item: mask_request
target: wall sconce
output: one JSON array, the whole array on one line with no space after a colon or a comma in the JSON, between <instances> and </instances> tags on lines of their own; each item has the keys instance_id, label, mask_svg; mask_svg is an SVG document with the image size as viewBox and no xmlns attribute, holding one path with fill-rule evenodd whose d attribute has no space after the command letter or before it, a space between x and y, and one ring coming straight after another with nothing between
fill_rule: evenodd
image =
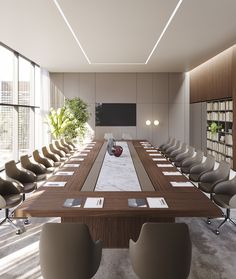
<instances>
[{"instance_id":1,"label":"wall sconce","mask_svg":"<svg viewBox=\"0 0 236 279\"><path fill-rule=\"evenodd\" d=\"M151 121L150 120L146 120L146 124L147 126L151 125Z\"/></svg>"},{"instance_id":2,"label":"wall sconce","mask_svg":"<svg viewBox=\"0 0 236 279\"><path fill-rule=\"evenodd\" d=\"M160 125L159 124L159 121L158 120L154 120L153 124L156 126ZM152 122L150 120L146 120L146 125L149 126L150 126Z\"/></svg>"}]
</instances>

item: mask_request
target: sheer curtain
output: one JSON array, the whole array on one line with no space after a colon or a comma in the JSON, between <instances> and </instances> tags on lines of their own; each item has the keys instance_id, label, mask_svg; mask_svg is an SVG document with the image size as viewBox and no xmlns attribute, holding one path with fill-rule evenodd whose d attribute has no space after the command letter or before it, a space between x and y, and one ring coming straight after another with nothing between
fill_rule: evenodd
<instances>
[{"instance_id":1,"label":"sheer curtain","mask_svg":"<svg viewBox=\"0 0 236 279\"><path fill-rule=\"evenodd\" d=\"M36 83L36 87L37 105L40 107L36 110L35 117L35 149L40 149L42 146L50 144L51 138L49 131L49 128L46 122L46 117L49 111L51 106L50 97L50 78L49 73L46 69L38 68L38 73L37 71L38 79L37 77L38 83L37 85Z\"/></svg>"}]
</instances>

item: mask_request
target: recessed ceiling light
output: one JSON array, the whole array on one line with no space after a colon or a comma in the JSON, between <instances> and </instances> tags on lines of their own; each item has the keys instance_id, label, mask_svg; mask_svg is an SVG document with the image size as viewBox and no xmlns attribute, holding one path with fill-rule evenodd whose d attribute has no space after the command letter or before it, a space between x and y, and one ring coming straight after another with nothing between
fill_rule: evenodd
<instances>
[{"instance_id":1,"label":"recessed ceiling light","mask_svg":"<svg viewBox=\"0 0 236 279\"><path fill-rule=\"evenodd\" d=\"M171 15L162 32L154 46L145 63L146 64L147 64L151 57L161 40L166 31L172 20L179 8L183 1L184 0L180 0L174 10Z\"/></svg>"},{"instance_id":2,"label":"recessed ceiling light","mask_svg":"<svg viewBox=\"0 0 236 279\"><path fill-rule=\"evenodd\" d=\"M115 63L100 62L102 63L96 62L91 62L91 61L88 57L79 40L72 28L66 17L59 4L57 0L53 0L53 1L61 15L70 31L81 50L85 57L88 63L94 65L146 65L149 61L165 33L172 20L179 8L183 1L184 0L179 0L175 8L167 22L164 28L156 42L149 55L145 62L141 63L137 63L133 62L129 63L119 63L113 62Z\"/></svg>"},{"instance_id":3,"label":"recessed ceiling light","mask_svg":"<svg viewBox=\"0 0 236 279\"><path fill-rule=\"evenodd\" d=\"M53 0L53 1L61 15L69 29L73 36L75 40L79 46L86 59L89 64L91 64L91 62L84 50L79 40L76 35L67 19L60 6L58 2L56 1L58 0Z\"/></svg>"}]
</instances>

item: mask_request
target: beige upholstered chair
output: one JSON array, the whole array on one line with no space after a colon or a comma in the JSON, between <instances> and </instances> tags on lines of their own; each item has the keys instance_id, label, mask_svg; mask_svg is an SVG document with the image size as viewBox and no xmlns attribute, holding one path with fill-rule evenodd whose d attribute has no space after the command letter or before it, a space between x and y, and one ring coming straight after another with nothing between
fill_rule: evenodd
<instances>
[{"instance_id":1,"label":"beige upholstered chair","mask_svg":"<svg viewBox=\"0 0 236 279\"><path fill-rule=\"evenodd\" d=\"M93 242L93 241L90 235L88 227L84 224L74 223L48 223L43 226L40 238L40 259L41 271L44 279L85 279L92 278L98 270L100 263L102 252L102 245L101 241Z\"/></svg>"},{"instance_id":2,"label":"beige upholstered chair","mask_svg":"<svg viewBox=\"0 0 236 279\"><path fill-rule=\"evenodd\" d=\"M64 138L63 138L61 139L60 140L60 144L68 149L69 151L74 152L74 150L73 146L67 143L66 142Z\"/></svg>"},{"instance_id":3,"label":"beige upholstered chair","mask_svg":"<svg viewBox=\"0 0 236 279\"><path fill-rule=\"evenodd\" d=\"M41 156L38 150L34 150L32 154L35 161L40 164L44 166L46 169L48 173L52 173L55 169L53 162L48 158L44 157Z\"/></svg>"},{"instance_id":4,"label":"beige upholstered chair","mask_svg":"<svg viewBox=\"0 0 236 279\"><path fill-rule=\"evenodd\" d=\"M201 175L209 171L212 171L214 168L215 163L215 159L214 156L210 155L207 155L207 157L205 161L199 164L195 165L190 169L189 178L191 180L194 182L199 182L200 180Z\"/></svg>"},{"instance_id":5,"label":"beige upholstered chair","mask_svg":"<svg viewBox=\"0 0 236 279\"><path fill-rule=\"evenodd\" d=\"M204 155L203 151L199 150L197 150L195 156L193 157L187 158L182 162L181 171L183 173L188 174L190 173L190 169L194 166L201 164L201 163L203 159L203 155Z\"/></svg>"},{"instance_id":6,"label":"beige upholstered chair","mask_svg":"<svg viewBox=\"0 0 236 279\"><path fill-rule=\"evenodd\" d=\"M62 163L60 161L60 157L57 155L53 153L45 146L43 147L42 148L42 152L45 157L53 161L54 162L54 166L57 167L61 165Z\"/></svg>"},{"instance_id":7,"label":"beige upholstered chair","mask_svg":"<svg viewBox=\"0 0 236 279\"><path fill-rule=\"evenodd\" d=\"M129 248L130 252L131 262L134 270L140 279L186 279L189 275L191 263L191 256L192 246L189 233L188 226L182 223L145 223L142 227L137 243L130 240Z\"/></svg>"},{"instance_id":8,"label":"beige upholstered chair","mask_svg":"<svg viewBox=\"0 0 236 279\"><path fill-rule=\"evenodd\" d=\"M216 185L213 190L213 200L216 204L222 208L226 209L226 212L224 220L220 223L215 232L218 236L219 232L220 234L219 229L228 221L229 221L234 225L236 225L235 221L232 220L230 215L231 211L231 209L236 209L236 175L233 179L226 181L221 182Z\"/></svg>"},{"instance_id":9,"label":"beige upholstered chair","mask_svg":"<svg viewBox=\"0 0 236 279\"><path fill-rule=\"evenodd\" d=\"M10 222L9 223L15 230L16 228L16 234L20 234L21 233L21 229L15 225L9 215L9 209L13 208L20 204L22 202L23 198L22 193L21 195L22 188L21 190L22 186L19 184L20 183L7 181L0 178L0 209L4 209L5 211L5 218L1 221L0 225L1 225L6 222Z\"/></svg>"},{"instance_id":10,"label":"beige upholstered chair","mask_svg":"<svg viewBox=\"0 0 236 279\"><path fill-rule=\"evenodd\" d=\"M32 163L29 159L28 155L24 155L20 157L21 166L25 169L30 171L34 173L35 174L38 181L46 179L46 177L47 169L43 166L38 164Z\"/></svg>"},{"instance_id":11,"label":"beige upholstered chair","mask_svg":"<svg viewBox=\"0 0 236 279\"><path fill-rule=\"evenodd\" d=\"M49 143L49 148L51 152L59 156L60 157L60 161L64 161L66 160L65 155L65 154L62 150L58 150L52 143L50 145Z\"/></svg>"},{"instance_id":12,"label":"beige upholstered chair","mask_svg":"<svg viewBox=\"0 0 236 279\"><path fill-rule=\"evenodd\" d=\"M65 143L70 145L73 149L75 151L79 150L78 149L73 142L67 139L64 139L64 141Z\"/></svg>"},{"instance_id":13,"label":"beige upholstered chair","mask_svg":"<svg viewBox=\"0 0 236 279\"><path fill-rule=\"evenodd\" d=\"M15 180L21 183L22 187L21 192L22 190L23 196L23 200L25 200L25 194L28 193L32 192L37 189L37 185L36 180L37 178L35 174L28 170L25 171L21 170L18 169L14 160L10 161L5 164L5 169L6 175L9 180Z\"/></svg>"},{"instance_id":14,"label":"beige upholstered chair","mask_svg":"<svg viewBox=\"0 0 236 279\"><path fill-rule=\"evenodd\" d=\"M55 141L54 142L55 146L58 150L62 150L65 154L66 157L69 157L71 154L68 148L65 147L61 145L59 141L57 140Z\"/></svg>"}]
</instances>

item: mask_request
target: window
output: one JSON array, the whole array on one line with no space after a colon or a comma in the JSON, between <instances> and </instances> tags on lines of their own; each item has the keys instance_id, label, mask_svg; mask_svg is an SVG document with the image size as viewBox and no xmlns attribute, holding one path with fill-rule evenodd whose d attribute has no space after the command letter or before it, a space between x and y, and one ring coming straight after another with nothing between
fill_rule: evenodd
<instances>
[{"instance_id":1,"label":"window","mask_svg":"<svg viewBox=\"0 0 236 279\"><path fill-rule=\"evenodd\" d=\"M0 155L0 169L3 169L5 162L13 159L18 161L21 155L26 154L30 154L33 150L35 146L35 112L38 107L39 109L40 100L39 96L40 92L40 68L32 62L23 57L17 53L1 44L0 45Z\"/></svg>"}]
</instances>

